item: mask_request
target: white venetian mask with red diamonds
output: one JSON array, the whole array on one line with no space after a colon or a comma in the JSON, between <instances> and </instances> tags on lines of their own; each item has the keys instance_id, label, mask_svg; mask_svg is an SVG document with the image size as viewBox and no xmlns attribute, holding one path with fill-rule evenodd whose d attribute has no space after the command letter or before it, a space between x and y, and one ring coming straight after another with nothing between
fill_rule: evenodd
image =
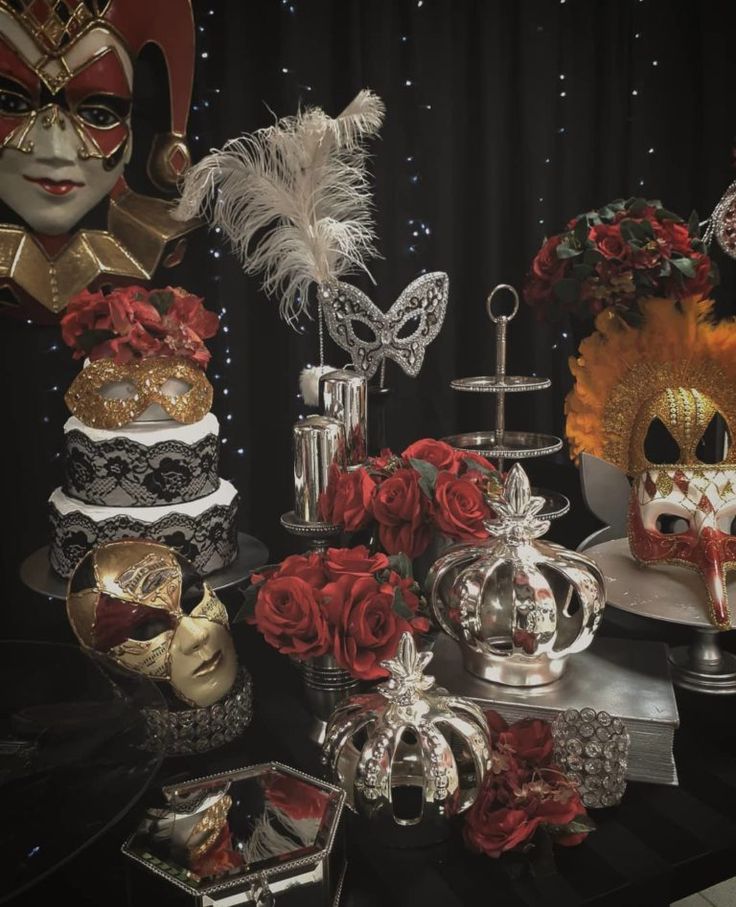
<instances>
[{"instance_id":1,"label":"white venetian mask with red diamonds","mask_svg":"<svg viewBox=\"0 0 736 907\"><path fill-rule=\"evenodd\" d=\"M641 562L647 564L665 563L675 564L697 570L704 580L708 594L710 620L719 630L731 629L731 619L726 584L727 574L736 567L736 468L732 466L694 466L676 465L647 468L634 479L629 509L629 537L632 554Z\"/></svg>"}]
</instances>

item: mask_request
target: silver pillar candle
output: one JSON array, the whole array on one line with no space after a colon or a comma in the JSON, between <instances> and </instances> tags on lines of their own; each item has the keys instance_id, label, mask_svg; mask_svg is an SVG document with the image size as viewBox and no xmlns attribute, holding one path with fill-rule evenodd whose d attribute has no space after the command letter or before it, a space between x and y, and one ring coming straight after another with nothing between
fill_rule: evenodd
<instances>
[{"instance_id":1,"label":"silver pillar candle","mask_svg":"<svg viewBox=\"0 0 736 907\"><path fill-rule=\"evenodd\" d=\"M367 381L365 377L353 371L343 370L335 370L321 377L320 382L320 393L323 411L326 416L339 420L344 425L346 446L346 463L347 467L361 465L367 459Z\"/></svg>"},{"instance_id":2,"label":"silver pillar candle","mask_svg":"<svg viewBox=\"0 0 736 907\"><path fill-rule=\"evenodd\" d=\"M318 499L327 486L330 467L335 464L342 468L345 464L345 434L342 422L335 419L319 415L311 415L293 425L295 502L295 514L298 519L308 522L321 522Z\"/></svg>"}]
</instances>

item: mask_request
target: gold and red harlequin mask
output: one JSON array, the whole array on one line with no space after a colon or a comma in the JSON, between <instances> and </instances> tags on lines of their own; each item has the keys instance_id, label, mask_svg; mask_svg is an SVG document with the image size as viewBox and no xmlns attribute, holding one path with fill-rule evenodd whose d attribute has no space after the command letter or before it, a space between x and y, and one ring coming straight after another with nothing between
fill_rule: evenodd
<instances>
[{"instance_id":1,"label":"gold and red harlequin mask","mask_svg":"<svg viewBox=\"0 0 736 907\"><path fill-rule=\"evenodd\" d=\"M122 174L132 150L131 119L134 65L139 52L151 42L161 49L169 74L170 128L156 138L149 155L149 175L158 187L171 190L190 162L185 136L192 87L194 58L194 27L190 0L169 0L153 3L142 0L0 0L0 199L32 232L26 233L21 225L0 227L0 259L10 263L0 268L0 286L4 284L16 298L30 297L55 313L64 307L69 296L100 278L148 279L166 251L188 228L168 217L168 202L132 193ZM71 236L83 217L109 196L108 231L92 230ZM43 278L45 255L50 277Z\"/></svg>"},{"instance_id":2,"label":"gold and red harlequin mask","mask_svg":"<svg viewBox=\"0 0 736 907\"><path fill-rule=\"evenodd\" d=\"M721 630L732 627L725 578L736 566L736 449L732 445L736 423L736 321L728 320L714 325L710 319L712 304L705 301L652 299L641 303L643 322L633 327L611 312L603 312L596 320L596 333L581 343L579 356L569 362L577 383L566 400L567 432L572 457L585 451L612 462L633 478L628 521L630 549L635 558L644 564L671 563L699 571L705 583L711 622Z\"/></svg>"},{"instance_id":3,"label":"gold and red harlequin mask","mask_svg":"<svg viewBox=\"0 0 736 907\"><path fill-rule=\"evenodd\" d=\"M130 671L145 675L156 681L168 681L177 697L192 706L208 706L224 697L233 685L238 667L225 607L184 558L166 546L151 542L133 540L106 543L90 551L78 564L69 582L67 597L67 612L71 626L83 646L104 655Z\"/></svg>"}]
</instances>

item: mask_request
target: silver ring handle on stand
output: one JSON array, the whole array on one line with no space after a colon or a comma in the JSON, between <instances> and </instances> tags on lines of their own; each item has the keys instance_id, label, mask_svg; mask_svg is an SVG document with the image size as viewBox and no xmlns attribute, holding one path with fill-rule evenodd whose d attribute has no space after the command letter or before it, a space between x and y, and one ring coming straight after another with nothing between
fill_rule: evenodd
<instances>
[{"instance_id":1,"label":"silver ring handle on stand","mask_svg":"<svg viewBox=\"0 0 736 907\"><path fill-rule=\"evenodd\" d=\"M486 309L489 319L496 325L496 376L506 377L507 325L517 314L519 306L519 298L516 289L508 284L499 284L491 291L486 301ZM503 447L503 441L505 430L505 393L501 390L497 393L496 402L496 443ZM504 290L509 291L513 298L513 305L512 310L509 315L494 314L493 307L493 301L496 294ZM503 461L498 458L498 470L503 471Z\"/></svg>"}]
</instances>

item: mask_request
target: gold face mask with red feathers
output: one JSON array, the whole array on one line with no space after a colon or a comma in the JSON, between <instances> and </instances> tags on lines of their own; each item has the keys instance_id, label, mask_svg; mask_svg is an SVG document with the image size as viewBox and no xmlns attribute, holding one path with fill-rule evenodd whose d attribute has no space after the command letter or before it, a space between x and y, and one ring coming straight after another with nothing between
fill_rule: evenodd
<instances>
[{"instance_id":1,"label":"gold face mask with red feathers","mask_svg":"<svg viewBox=\"0 0 736 907\"><path fill-rule=\"evenodd\" d=\"M681 565L699 571L706 585L710 620L720 630L730 629L731 620L726 590L726 575L736 567L736 450L731 443L736 422L736 321L711 322L712 303L693 299L679 303L664 298L641 301L642 323L633 327L609 309L596 318L596 332L581 343L579 355L569 361L576 382L566 401L566 432L573 458L585 451L610 462L634 478L627 522L631 554L643 564L664 563Z\"/></svg>"}]
</instances>

